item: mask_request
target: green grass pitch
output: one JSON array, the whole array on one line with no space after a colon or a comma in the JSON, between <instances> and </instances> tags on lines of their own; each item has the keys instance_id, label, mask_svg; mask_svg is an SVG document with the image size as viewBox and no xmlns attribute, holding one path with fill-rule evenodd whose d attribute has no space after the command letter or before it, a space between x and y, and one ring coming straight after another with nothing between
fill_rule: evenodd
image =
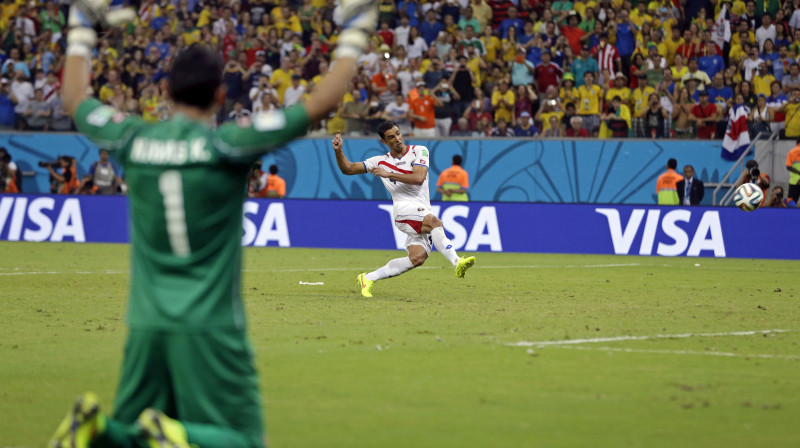
<instances>
[{"instance_id":1,"label":"green grass pitch","mask_svg":"<svg viewBox=\"0 0 800 448\"><path fill-rule=\"evenodd\" d=\"M800 417L800 262L776 261L520 254L478 254L478 264L460 281L442 257L434 253L426 265L400 277L376 283L373 300L359 297L355 275L379 266L402 252L262 248L246 250L244 289L252 341L261 378L268 433L272 447L777 447L800 446L797 422ZM75 396L85 390L97 391L109 412L121 362L128 277L128 246L120 245L26 243L0 242L0 447L42 447ZM510 346L522 341L553 342L549 345ZM737 336L736 332L786 330Z\"/></svg>"}]
</instances>

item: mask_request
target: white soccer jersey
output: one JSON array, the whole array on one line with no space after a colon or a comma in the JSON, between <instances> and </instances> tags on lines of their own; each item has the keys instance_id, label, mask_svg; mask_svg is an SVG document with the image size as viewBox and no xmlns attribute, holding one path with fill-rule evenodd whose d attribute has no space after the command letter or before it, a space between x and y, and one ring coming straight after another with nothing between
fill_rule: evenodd
<instances>
[{"instance_id":1,"label":"white soccer jersey","mask_svg":"<svg viewBox=\"0 0 800 448\"><path fill-rule=\"evenodd\" d=\"M398 158L393 157L391 152L378 156L372 157L362 162L368 172L377 167L391 172L409 174L413 173L413 166L420 165L429 168L429 152L426 147L417 145L407 145L404 154ZM412 203L430 210L430 197L428 182L429 176L426 172L425 180L422 185L413 185L395 181L387 178L381 178L384 185L390 193L396 210L400 203Z\"/></svg>"}]
</instances>

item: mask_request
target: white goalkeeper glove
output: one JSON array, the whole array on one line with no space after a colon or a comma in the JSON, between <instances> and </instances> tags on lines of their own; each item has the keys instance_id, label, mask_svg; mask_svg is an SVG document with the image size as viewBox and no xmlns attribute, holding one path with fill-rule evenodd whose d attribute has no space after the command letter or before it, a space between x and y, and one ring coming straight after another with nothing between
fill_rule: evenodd
<instances>
[{"instance_id":1,"label":"white goalkeeper glove","mask_svg":"<svg viewBox=\"0 0 800 448\"><path fill-rule=\"evenodd\" d=\"M356 59L363 54L363 52L367 45L369 37L376 30L378 19L378 0L342 0L341 4L344 28L337 41L336 58L348 57Z\"/></svg>"},{"instance_id":2,"label":"white goalkeeper glove","mask_svg":"<svg viewBox=\"0 0 800 448\"><path fill-rule=\"evenodd\" d=\"M96 27L103 29L132 21L136 17L133 9L120 7L110 8L110 0L74 0L70 8L68 23L70 27L67 37L67 55L80 55L90 58L97 39Z\"/></svg>"}]
</instances>

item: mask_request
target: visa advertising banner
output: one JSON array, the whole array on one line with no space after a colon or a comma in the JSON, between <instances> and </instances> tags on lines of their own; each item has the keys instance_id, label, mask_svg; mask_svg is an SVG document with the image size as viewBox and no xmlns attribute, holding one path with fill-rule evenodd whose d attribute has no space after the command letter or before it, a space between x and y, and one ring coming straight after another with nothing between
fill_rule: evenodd
<instances>
[{"instance_id":1,"label":"visa advertising banner","mask_svg":"<svg viewBox=\"0 0 800 448\"><path fill-rule=\"evenodd\" d=\"M734 208L636 206L583 204L499 203L435 203L432 210L442 220L453 245L458 251L599 254L785 259L800 259L798 245L790 243L792 234L800 227L800 209L760 209L749 214ZM361 249L403 249L406 236L392 225L392 203L379 201L307 200L246 200L243 207L242 244L246 246L262 246ZM0 240L27 241L127 243L129 221L128 202L126 197L5 195L0 198Z\"/></svg>"}]
</instances>

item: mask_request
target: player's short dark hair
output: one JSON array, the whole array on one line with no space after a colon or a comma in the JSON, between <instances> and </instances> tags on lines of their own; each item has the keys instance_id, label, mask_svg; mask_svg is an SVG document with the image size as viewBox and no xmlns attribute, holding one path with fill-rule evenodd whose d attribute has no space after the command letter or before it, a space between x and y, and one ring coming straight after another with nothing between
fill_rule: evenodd
<instances>
[{"instance_id":1,"label":"player's short dark hair","mask_svg":"<svg viewBox=\"0 0 800 448\"><path fill-rule=\"evenodd\" d=\"M396 122L392 121L384 121L378 126L377 131L382 141L384 137L385 132L393 128L394 127L399 127Z\"/></svg>"},{"instance_id":2,"label":"player's short dark hair","mask_svg":"<svg viewBox=\"0 0 800 448\"><path fill-rule=\"evenodd\" d=\"M453 166L454 165L458 165L459 167L462 163L462 157L459 155L454 155L452 159Z\"/></svg>"},{"instance_id":3,"label":"player's short dark hair","mask_svg":"<svg viewBox=\"0 0 800 448\"><path fill-rule=\"evenodd\" d=\"M272 164L271 166L270 164L269 170L270 174L274 174L273 175L278 173L278 167L276 164Z\"/></svg>"},{"instance_id":4,"label":"player's short dark hair","mask_svg":"<svg viewBox=\"0 0 800 448\"><path fill-rule=\"evenodd\" d=\"M667 167L671 169L676 169L677 167L677 160L673 158L671 158L668 160Z\"/></svg>"},{"instance_id":5,"label":"player's short dark hair","mask_svg":"<svg viewBox=\"0 0 800 448\"><path fill-rule=\"evenodd\" d=\"M194 44L179 53L174 61L169 81L169 94L175 103L207 109L214 104L216 91L222 83L223 62L219 54L204 45Z\"/></svg>"}]
</instances>

